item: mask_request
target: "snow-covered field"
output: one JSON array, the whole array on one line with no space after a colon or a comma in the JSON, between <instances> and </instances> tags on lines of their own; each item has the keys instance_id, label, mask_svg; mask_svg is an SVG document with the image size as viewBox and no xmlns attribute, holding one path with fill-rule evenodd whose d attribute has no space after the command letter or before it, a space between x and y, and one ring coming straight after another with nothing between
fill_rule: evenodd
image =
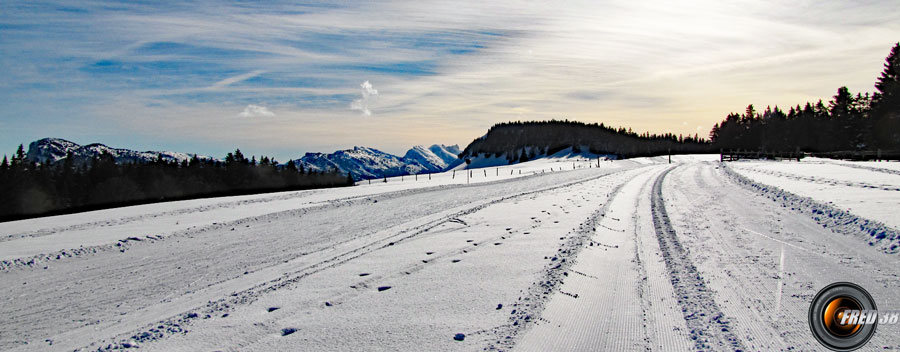
<instances>
[{"instance_id":1,"label":"snow-covered field","mask_svg":"<svg viewBox=\"0 0 900 352\"><path fill-rule=\"evenodd\" d=\"M881 309L900 309L900 254L895 245L900 224L892 213L900 202L900 176L891 165L829 161L719 163L717 155L661 157L611 161L587 156L559 156L520 164L467 170L360 182L356 187L161 203L0 224L0 350L105 350L130 347L159 351L236 350L526 350L822 350L810 333L805 319L812 295L830 282L853 281L868 289ZM900 332L896 326L881 326L866 349L900 348Z\"/></svg>"}]
</instances>

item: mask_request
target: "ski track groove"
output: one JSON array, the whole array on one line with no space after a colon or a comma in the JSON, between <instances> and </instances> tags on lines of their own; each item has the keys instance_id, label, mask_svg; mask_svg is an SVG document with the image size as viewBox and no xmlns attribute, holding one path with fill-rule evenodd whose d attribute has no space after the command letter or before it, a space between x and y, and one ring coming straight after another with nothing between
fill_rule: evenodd
<instances>
[{"instance_id":1,"label":"ski track groove","mask_svg":"<svg viewBox=\"0 0 900 352\"><path fill-rule=\"evenodd\" d=\"M564 277L564 273L575 263L575 259L591 236L593 235L594 229L607 212L611 202L622 188L623 182L612 189L608 194L606 201L572 232L567 233L566 241L557 251L558 261L552 261L545 266L544 274L527 289L527 293L514 305L516 313L510 315L508 324L495 328L495 341L487 346L484 350L491 351L499 351L512 350L515 346L518 337L533 324L538 321L550 323L541 317L542 310L554 291L558 291Z\"/></svg>"},{"instance_id":2,"label":"ski track groove","mask_svg":"<svg viewBox=\"0 0 900 352\"><path fill-rule=\"evenodd\" d=\"M602 174L578 179L561 184L492 199L473 207L409 228L399 230L395 233L361 246L349 250L320 262L315 263L298 270L283 274L278 278L256 285L242 291L233 293L228 297L208 302L205 306L196 308L135 330L96 342L90 346L84 346L75 350L94 350L93 345L99 344L98 352L113 351L135 343L142 343L159 339L175 333L187 333L185 326L189 326L191 320L208 315L227 313L237 304L249 304L255 301L262 295L296 283L308 276L360 257L375 250L387 247L394 243L415 237L447 222L457 222L453 220L465 215L473 213L493 204L534 194L553 191L562 188L568 187L634 170L646 168L646 166L616 170ZM389 194L413 192L417 193L438 188L446 188L454 186L439 186L431 188L397 191ZM495 181L491 183L513 182L526 177ZM275 214L288 213L294 210L289 210ZM556 276L562 276L560 271L556 271ZM540 177L540 175L526 176L527 177ZM488 183L479 183L479 187ZM403 223L395 227L403 227Z\"/></svg>"},{"instance_id":3,"label":"ski track groove","mask_svg":"<svg viewBox=\"0 0 900 352\"><path fill-rule=\"evenodd\" d=\"M814 161L808 161L805 163L810 163L828 165L836 165L845 167L858 169L888 174L896 175L900 175L900 170L895 170L886 168L882 168L855 164L840 162Z\"/></svg>"},{"instance_id":4,"label":"ski track groove","mask_svg":"<svg viewBox=\"0 0 900 352\"><path fill-rule=\"evenodd\" d=\"M819 176L804 176L789 172L769 170L753 167L742 168L746 171L783 178L817 184L823 184L833 186L845 186L857 188L872 189L876 189L886 191L900 191L900 187L892 185L865 183L857 181L855 182L831 179ZM839 164L835 165L844 166Z\"/></svg>"},{"instance_id":5,"label":"ski track groove","mask_svg":"<svg viewBox=\"0 0 900 352\"><path fill-rule=\"evenodd\" d=\"M810 217L819 224L830 229L835 232L858 237L863 240L867 240L869 245L877 247L884 253L893 254L900 254L900 231L877 221L860 217L849 212L807 197L800 196L784 190L778 187L754 181L733 170L722 162L721 167L725 174L736 183L785 207Z\"/></svg>"},{"instance_id":6,"label":"ski track groove","mask_svg":"<svg viewBox=\"0 0 900 352\"><path fill-rule=\"evenodd\" d=\"M715 301L714 294L708 287L691 260L688 252L681 244L670 222L666 211L662 193L662 185L666 175L674 168L669 168L659 175L654 184L651 196L651 205L654 225L659 243L679 305L681 306L685 322L697 350L723 349L740 350L746 350L743 344L733 332L733 328Z\"/></svg>"},{"instance_id":7,"label":"ski track groove","mask_svg":"<svg viewBox=\"0 0 900 352\"><path fill-rule=\"evenodd\" d=\"M11 270L33 268L42 264L84 256L90 256L115 251L124 252L133 246L142 242L149 243L193 235L204 232L229 228L250 222L285 217L299 217L310 213L377 200L383 201L411 195L449 189L456 187L474 187L507 183L540 177L540 173L515 178L471 184L453 184L392 191L382 193L368 194L302 203L298 208L284 210L222 222L214 222L210 225L189 227L166 234L136 235L128 236L113 243L77 247L29 256L0 260L0 273ZM323 192L323 190L310 190L277 195L270 197L219 203L132 216L109 220L94 221L13 234L0 238L0 243L21 238L46 236L61 232L119 225L169 215L182 215L224 208L231 208L244 205L294 199L301 200ZM610 171L614 174L628 169Z\"/></svg>"},{"instance_id":8,"label":"ski track groove","mask_svg":"<svg viewBox=\"0 0 900 352\"><path fill-rule=\"evenodd\" d=\"M756 267L764 270L746 270L717 272L707 271L711 276L706 279L718 278L726 283L726 290L720 290L717 295L718 299L724 302L740 302L747 305L759 307L766 306L777 294L774 290L771 294L759 288L777 287L776 281L782 277L778 272L776 267L761 259L766 258L777 257L777 254L768 250L754 250L747 247L744 234L739 231L722 233L709 228L699 232L707 218L688 217L682 220L692 232L705 234L702 238L694 238L691 244L689 239L683 239L684 243L698 249L696 258L702 269L704 262L712 257L723 261L739 263L749 261ZM788 346L775 326L766 323L768 317L760 316L757 311L747 308L747 313L753 316L749 319L734 319L732 331L744 338L743 342L752 350L763 349L772 349ZM683 186L695 181L698 189L720 190L724 188L720 185L709 185L701 174L709 168L696 168L690 180L681 179L671 181L678 186L673 187L684 201L699 213L706 214L717 214L716 218L731 222L726 211L712 205L721 204L721 198L702 198L696 194L687 194L689 187ZM768 227L776 227L771 230L775 233L783 233L783 229L775 222L764 220L762 224ZM775 310L773 315L775 319L784 312ZM784 241L762 235L783 245ZM776 214L768 214L767 220L773 218ZM747 231L760 236L756 231ZM728 309L728 303L721 306ZM708 253L717 253L713 257ZM684 170L676 170L683 174ZM735 236L730 240L728 236Z\"/></svg>"}]
</instances>

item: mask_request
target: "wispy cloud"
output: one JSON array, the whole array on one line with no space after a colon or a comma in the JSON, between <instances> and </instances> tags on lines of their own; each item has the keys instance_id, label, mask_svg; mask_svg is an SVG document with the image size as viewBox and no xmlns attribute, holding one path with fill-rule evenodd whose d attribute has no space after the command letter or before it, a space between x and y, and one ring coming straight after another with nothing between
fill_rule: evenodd
<instances>
[{"instance_id":1,"label":"wispy cloud","mask_svg":"<svg viewBox=\"0 0 900 352\"><path fill-rule=\"evenodd\" d=\"M216 89L221 88L240 82L256 77L266 72L262 70L256 70L251 72L235 76L230 77L217 82L210 86L211 89Z\"/></svg>"},{"instance_id":2,"label":"wispy cloud","mask_svg":"<svg viewBox=\"0 0 900 352\"><path fill-rule=\"evenodd\" d=\"M249 118L258 117L271 117L276 115L266 107L260 105L250 104L245 107L243 111L238 114L239 117L245 117Z\"/></svg>"},{"instance_id":3,"label":"wispy cloud","mask_svg":"<svg viewBox=\"0 0 900 352\"><path fill-rule=\"evenodd\" d=\"M315 2L220 3L215 6L194 3L91 1L51 1L38 3L10 1L0 3L0 91L1 151L47 135L65 137L78 126L98 126L97 121L117 121L117 131L80 130L82 139L104 141L111 135L126 135L148 145L165 137L186 146L218 116L269 116L265 119L245 118L239 127L208 136L211 143L277 144L294 151L367 144L399 153L411 144L466 143L495 122L523 119L565 118L633 127L637 131L696 133L696 126L710 126L729 112L747 105L785 105L831 96L840 84L856 91L869 91L900 28L900 9L894 0L855 2L787 2L772 0L698 1L680 5L661 0L640 1L610 0L557 3L515 1ZM146 131L160 119L183 127L163 137ZM349 119L348 106L364 115L378 114L378 119ZM243 135L249 129L266 132ZM277 109L277 116L260 102ZM283 160L296 155L277 155Z\"/></svg>"},{"instance_id":4,"label":"wispy cloud","mask_svg":"<svg viewBox=\"0 0 900 352\"><path fill-rule=\"evenodd\" d=\"M361 111L363 115L371 117L372 113L369 108L369 103L378 98L378 90L373 87L371 83L368 80L360 84L361 91L360 93L361 97L353 101L351 105L351 109Z\"/></svg>"}]
</instances>

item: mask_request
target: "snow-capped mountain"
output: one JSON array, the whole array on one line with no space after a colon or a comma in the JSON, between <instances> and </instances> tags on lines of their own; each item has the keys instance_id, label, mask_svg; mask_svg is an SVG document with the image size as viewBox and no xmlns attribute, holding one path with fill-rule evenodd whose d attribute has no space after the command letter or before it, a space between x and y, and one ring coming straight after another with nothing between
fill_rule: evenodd
<instances>
[{"instance_id":1,"label":"snow-capped mountain","mask_svg":"<svg viewBox=\"0 0 900 352\"><path fill-rule=\"evenodd\" d=\"M331 154L319 153L307 153L302 157L295 160L296 164L307 170L322 171L337 169L343 173L352 175L356 179L366 179L435 172L440 172L458 164L457 158L460 148L456 145L448 146L435 144L430 147L416 146L411 149L402 157L394 155L372 148L358 146L351 149L337 151ZM44 164L57 162L65 158L70 151L74 157L76 166L89 163L91 159L105 153L112 155L117 163L144 163L156 161L159 157L168 162L180 162L192 159L196 154L161 151L138 151L109 147L100 143L81 145L67 140L56 138L45 138L30 143L27 154L27 160ZM212 157L197 155L199 159L216 160Z\"/></svg>"},{"instance_id":2,"label":"snow-capped mountain","mask_svg":"<svg viewBox=\"0 0 900 352\"><path fill-rule=\"evenodd\" d=\"M367 179L419 173L427 170L427 168L417 163L409 163L402 158L376 149L356 146L352 149L340 150L330 154L318 153L307 153L295 162L307 170L324 171L335 169L351 175L356 179Z\"/></svg>"},{"instance_id":3,"label":"snow-capped mountain","mask_svg":"<svg viewBox=\"0 0 900 352\"><path fill-rule=\"evenodd\" d=\"M45 138L30 143L27 154L27 160L47 164L63 160L70 151L75 158L75 165L87 163L94 157L106 153L113 156L117 163L145 163L154 161L161 157L165 161L170 162L174 161L179 162L192 159L195 155L201 159L215 160L211 157L193 154L164 151L139 151L117 148L112 148L102 144L96 143L83 146L67 140L56 138Z\"/></svg>"},{"instance_id":4,"label":"snow-capped mountain","mask_svg":"<svg viewBox=\"0 0 900 352\"><path fill-rule=\"evenodd\" d=\"M414 161L424 166L429 172L437 172L445 170L457 161L457 155L459 151L458 145L448 146L435 144L428 148L420 145L412 148L406 153L403 159L410 161Z\"/></svg>"},{"instance_id":5,"label":"snow-capped mountain","mask_svg":"<svg viewBox=\"0 0 900 352\"><path fill-rule=\"evenodd\" d=\"M440 158L446 163L448 167L460 161L458 156L461 152L459 145L445 146L447 145L440 145L434 144L428 149Z\"/></svg>"},{"instance_id":6,"label":"snow-capped mountain","mask_svg":"<svg viewBox=\"0 0 900 352\"><path fill-rule=\"evenodd\" d=\"M330 154L318 153L307 153L299 159L295 160L298 165L310 170L321 171L336 169L351 175L356 179L367 179L443 171L453 163L459 150L458 146L434 145L428 148L421 146L412 147L402 158L376 149L356 146L352 149L340 150Z\"/></svg>"}]
</instances>

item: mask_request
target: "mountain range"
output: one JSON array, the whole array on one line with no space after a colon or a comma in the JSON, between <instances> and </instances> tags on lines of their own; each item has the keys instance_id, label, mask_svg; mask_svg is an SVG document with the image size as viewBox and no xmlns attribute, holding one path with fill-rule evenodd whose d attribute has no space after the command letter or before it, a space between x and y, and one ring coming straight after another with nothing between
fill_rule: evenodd
<instances>
[{"instance_id":1,"label":"mountain range","mask_svg":"<svg viewBox=\"0 0 900 352\"><path fill-rule=\"evenodd\" d=\"M321 153L307 153L299 159L294 160L298 167L302 166L306 170L321 171L336 169L345 174L350 174L357 180L442 171L459 164L457 156L461 151L458 145L447 146L435 144L427 148L420 146L413 147L402 157L394 155L372 148L358 146L351 149L339 150L329 154ZM212 157L195 154L164 151L138 151L110 147L97 143L82 145L60 138L45 138L30 143L26 157L28 161L44 164L52 164L64 159L68 153L72 153L75 165L89 164L92 158L105 153L111 155L119 164L153 162L160 158L164 161L181 163L195 157L208 160L221 160Z\"/></svg>"},{"instance_id":2,"label":"mountain range","mask_svg":"<svg viewBox=\"0 0 900 352\"><path fill-rule=\"evenodd\" d=\"M401 175L440 172L458 164L457 156L461 149L456 145L448 146L435 144L430 147L416 146L412 148L402 157L383 152L376 149L358 146L351 149L340 150L330 154L318 153L307 153L301 158L294 160L297 165L310 170L322 171L336 169L353 176L356 180L397 176Z\"/></svg>"},{"instance_id":3,"label":"mountain range","mask_svg":"<svg viewBox=\"0 0 900 352\"><path fill-rule=\"evenodd\" d=\"M113 156L116 162L121 164L134 163L148 163L162 158L163 161L180 163L191 159L195 156L201 159L212 160L218 160L212 157L195 154L161 151L139 151L110 147L97 143L85 145L80 145L70 141L58 138L45 138L30 143L26 157L28 161L44 164L51 164L64 159L70 151L73 155L75 165L89 164L92 158L105 153Z\"/></svg>"}]
</instances>

